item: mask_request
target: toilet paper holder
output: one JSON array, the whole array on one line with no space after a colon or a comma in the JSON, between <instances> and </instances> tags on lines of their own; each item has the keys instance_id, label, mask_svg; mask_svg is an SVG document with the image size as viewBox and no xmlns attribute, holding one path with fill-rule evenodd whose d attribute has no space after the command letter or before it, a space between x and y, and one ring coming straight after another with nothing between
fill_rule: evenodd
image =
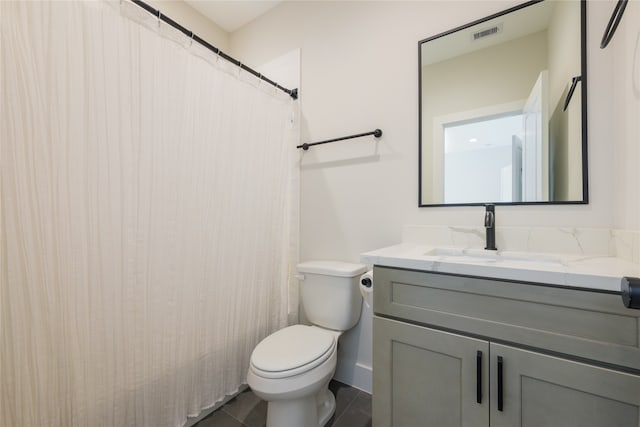
<instances>
[{"instance_id":1,"label":"toilet paper holder","mask_svg":"<svg viewBox=\"0 0 640 427\"><path fill-rule=\"evenodd\" d=\"M371 288L372 284L372 282L371 278L367 277L365 277L361 279L361 284L366 287L369 288Z\"/></svg>"},{"instance_id":2,"label":"toilet paper holder","mask_svg":"<svg viewBox=\"0 0 640 427\"><path fill-rule=\"evenodd\" d=\"M363 299L367 307L373 307L373 271L369 270L360 276L359 282L359 289Z\"/></svg>"}]
</instances>

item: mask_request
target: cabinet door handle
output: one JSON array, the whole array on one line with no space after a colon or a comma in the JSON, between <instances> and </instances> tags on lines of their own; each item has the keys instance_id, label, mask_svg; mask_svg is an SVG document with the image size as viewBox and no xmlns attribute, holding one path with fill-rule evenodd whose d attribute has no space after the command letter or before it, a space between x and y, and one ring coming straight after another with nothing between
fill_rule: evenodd
<instances>
[{"instance_id":1,"label":"cabinet door handle","mask_svg":"<svg viewBox=\"0 0 640 427\"><path fill-rule=\"evenodd\" d=\"M482 403L482 359L483 355L482 351L477 351L476 360L476 387L477 403L480 404Z\"/></svg>"},{"instance_id":2,"label":"cabinet door handle","mask_svg":"<svg viewBox=\"0 0 640 427\"><path fill-rule=\"evenodd\" d=\"M498 382L497 386L498 400L497 404L498 408L498 411L503 411L503 356L497 356L497 378Z\"/></svg>"}]
</instances>

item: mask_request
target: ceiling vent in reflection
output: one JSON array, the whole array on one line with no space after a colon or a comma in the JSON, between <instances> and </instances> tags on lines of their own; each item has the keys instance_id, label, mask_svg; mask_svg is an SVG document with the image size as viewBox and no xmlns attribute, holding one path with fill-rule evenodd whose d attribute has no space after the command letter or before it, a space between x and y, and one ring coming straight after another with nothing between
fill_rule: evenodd
<instances>
[{"instance_id":1,"label":"ceiling vent in reflection","mask_svg":"<svg viewBox=\"0 0 640 427\"><path fill-rule=\"evenodd\" d=\"M502 32L502 23L497 24L497 25L475 32L472 33L472 41L476 41Z\"/></svg>"}]
</instances>

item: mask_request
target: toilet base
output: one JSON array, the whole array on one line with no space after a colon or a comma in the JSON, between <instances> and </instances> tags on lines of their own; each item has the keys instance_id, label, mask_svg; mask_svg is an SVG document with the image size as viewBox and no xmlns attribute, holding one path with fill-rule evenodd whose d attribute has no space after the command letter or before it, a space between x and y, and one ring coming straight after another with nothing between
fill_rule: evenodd
<instances>
[{"instance_id":1,"label":"toilet base","mask_svg":"<svg viewBox=\"0 0 640 427\"><path fill-rule=\"evenodd\" d=\"M327 393L322 397L318 396L317 404L318 412L318 427L324 427L329 420L335 412L336 406L335 397L332 392L328 388L328 383L322 390Z\"/></svg>"},{"instance_id":2,"label":"toilet base","mask_svg":"<svg viewBox=\"0 0 640 427\"><path fill-rule=\"evenodd\" d=\"M277 400L268 402L266 427L324 427L336 410L335 397L328 388L328 381L317 394L291 400Z\"/></svg>"}]
</instances>

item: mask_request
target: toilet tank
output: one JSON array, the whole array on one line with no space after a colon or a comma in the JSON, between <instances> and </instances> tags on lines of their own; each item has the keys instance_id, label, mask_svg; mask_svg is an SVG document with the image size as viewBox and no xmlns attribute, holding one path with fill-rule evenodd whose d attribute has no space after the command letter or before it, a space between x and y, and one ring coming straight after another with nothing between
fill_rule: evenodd
<instances>
[{"instance_id":1,"label":"toilet tank","mask_svg":"<svg viewBox=\"0 0 640 427\"><path fill-rule=\"evenodd\" d=\"M309 261L297 265L298 272L304 277L300 280L300 292L301 300L307 319L313 324L325 328L340 331L345 331L355 326L359 319L362 305L362 297L359 291L359 278L367 269L366 265L334 261Z\"/></svg>"}]
</instances>

